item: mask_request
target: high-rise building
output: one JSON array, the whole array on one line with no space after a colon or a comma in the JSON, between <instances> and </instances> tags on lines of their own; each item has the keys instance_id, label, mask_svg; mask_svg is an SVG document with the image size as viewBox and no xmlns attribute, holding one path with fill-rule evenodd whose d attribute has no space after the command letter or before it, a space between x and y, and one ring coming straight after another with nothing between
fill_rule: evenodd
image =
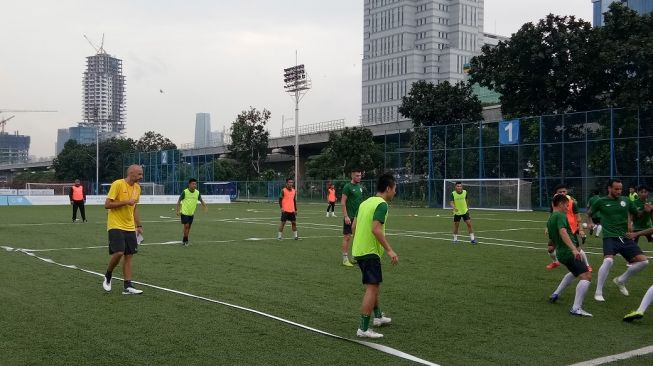
<instances>
[{"instance_id":1,"label":"high-rise building","mask_svg":"<svg viewBox=\"0 0 653 366\"><path fill-rule=\"evenodd\" d=\"M436 84L445 81L453 83L464 80L466 68L472 57L480 54L481 48L485 43L496 44L501 37L483 33L484 0L364 0L364 44L362 94L362 124L373 124L394 121L402 118L398 112L402 97L408 94L413 83L421 79Z\"/></svg>"},{"instance_id":2,"label":"high-rise building","mask_svg":"<svg viewBox=\"0 0 653 366\"><path fill-rule=\"evenodd\" d=\"M125 78L122 73L122 60L108 55L101 46L96 55L87 57L86 71L83 76L83 120L79 126L99 128L101 132L112 134L122 134L125 128L125 109L126 105L125 92Z\"/></svg>"},{"instance_id":3,"label":"high-rise building","mask_svg":"<svg viewBox=\"0 0 653 366\"><path fill-rule=\"evenodd\" d=\"M211 138L211 130L210 113L196 113L195 134L194 145L196 148L209 146Z\"/></svg>"},{"instance_id":4,"label":"high-rise building","mask_svg":"<svg viewBox=\"0 0 653 366\"><path fill-rule=\"evenodd\" d=\"M59 155L64 148L65 143L69 140L70 140L70 132L69 128L63 128L57 130L57 139L55 145L55 155Z\"/></svg>"},{"instance_id":5,"label":"high-rise building","mask_svg":"<svg viewBox=\"0 0 653 366\"><path fill-rule=\"evenodd\" d=\"M634 10L640 14L646 14L653 11L653 0L591 0L593 8L593 24L595 27L604 26L604 16L603 14L609 10L609 6L614 2L620 2L626 6Z\"/></svg>"},{"instance_id":6,"label":"high-rise building","mask_svg":"<svg viewBox=\"0 0 653 366\"><path fill-rule=\"evenodd\" d=\"M64 148L66 142L70 140L75 140L79 144L95 144L98 138L102 141L104 138L109 137L106 133L104 136L96 136L96 127L92 127L76 126L78 127L73 127L61 129L58 129L58 133L56 145L56 155L58 155Z\"/></svg>"},{"instance_id":7,"label":"high-rise building","mask_svg":"<svg viewBox=\"0 0 653 366\"><path fill-rule=\"evenodd\" d=\"M1 132L0 135L0 164L7 164L25 162L27 161L29 156L30 136L18 135L18 131L12 134Z\"/></svg>"}]
</instances>

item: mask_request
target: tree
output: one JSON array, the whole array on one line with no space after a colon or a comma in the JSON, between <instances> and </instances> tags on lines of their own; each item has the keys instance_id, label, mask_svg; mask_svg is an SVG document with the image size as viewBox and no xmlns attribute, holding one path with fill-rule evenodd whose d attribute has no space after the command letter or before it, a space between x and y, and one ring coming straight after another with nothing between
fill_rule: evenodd
<instances>
[{"instance_id":1,"label":"tree","mask_svg":"<svg viewBox=\"0 0 653 366\"><path fill-rule=\"evenodd\" d=\"M264 128L270 119L271 113L267 110L259 111L252 107L247 111L242 111L233 123L231 129L231 136L232 142L228 147L232 157L241 164L245 171L245 178L248 180L259 175L261 172L262 164L265 160L267 156L269 132Z\"/></svg>"},{"instance_id":2,"label":"tree","mask_svg":"<svg viewBox=\"0 0 653 366\"><path fill-rule=\"evenodd\" d=\"M53 164L56 178L63 181L70 181L77 179L88 181L96 181L96 148L95 144L80 144L73 140L68 140L64 146L64 148L58 156L54 159ZM113 138L100 142L99 150L99 177L101 182L110 182L124 176L123 157L124 153L134 152L135 141L131 139Z\"/></svg>"},{"instance_id":3,"label":"tree","mask_svg":"<svg viewBox=\"0 0 653 366\"><path fill-rule=\"evenodd\" d=\"M376 175L383 167L383 153L380 146L373 142L373 133L368 128L355 127L353 128L346 128L339 132L331 132L326 146L318 156L308 161L306 165L307 171L307 175L318 179L347 178L352 168L360 168L368 173L365 175Z\"/></svg>"},{"instance_id":4,"label":"tree","mask_svg":"<svg viewBox=\"0 0 653 366\"><path fill-rule=\"evenodd\" d=\"M470 84L460 82L454 85L446 81L437 85L423 81L414 82L408 95L402 98L402 104L399 109L400 113L413 121L414 130L410 137L414 153L404 163L412 169L403 173L422 175L428 173L428 150L432 151L433 166L436 171L433 177L443 177L444 168L444 141L435 130L432 130L431 146L428 145L429 127L474 122L482 120L482 105L478 97L474 95Z\"/></svg>"},{"instance_id":5,"label":"tree","mask_svg":"<svg viewBox=\"0 0 653 366\"><path fill-rule=\"evenodd\" d=\"M572 110L589 109L598 106L596 97L601 89L600 80L593 80L587 77L588 69L592 67L599 53L594 44L594 31L589 23L571 16L557 16L550 13L546 18L542 19L536 24L526 23L507 41L499 43L496 47L485 45L480 56L471 59L470 81L487 87L501 94L502 113L512 116L525 116L567 112Z\"/></svg>"},{"instance_id":6,"label":"tree","mask_svg":"<svg viewBox=\"0 0 653 366\"><path fill-rule=\"evenodd\" d=\"M152 151L169 150L177 149L176 145L172 141L160 134L153 131L147 131L136 143L136 151L148 152Z\"/></svg>"},{"instance_id":7,"label":"tree","mask_svg":"<svg viewBox=\"0 0 653 366\"><path fill-rule=\"evenodd\" d=\"M411 119L415 128L430 126L478 121L482 119L482 105L478 97L474 95L470 84L460 82L452 86L447 80L437 85L421 80L413 84L408 95L402 98L402 105L398 108L401 114Z\"/></svg>"}]
</instances>

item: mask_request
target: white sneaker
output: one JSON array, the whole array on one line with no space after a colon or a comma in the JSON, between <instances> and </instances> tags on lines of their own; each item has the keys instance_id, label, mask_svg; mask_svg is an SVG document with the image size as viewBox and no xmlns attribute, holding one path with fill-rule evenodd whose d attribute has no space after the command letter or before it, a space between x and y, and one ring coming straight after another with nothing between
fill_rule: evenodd
<instances>
[{"instance_id":1,"label":"white sneaker","mask_svg":"<svg viewBox=\"0 0 653 366\"><path fill-rule=\"evenodd\" d=\"M110 292L112 287L111 285L111 281L108 281L107 283L106 276L103 276L103 279L102 286L105 291Z\"/></svg>"},{"instance_id":2,"label":"white sneaker","mask_svg":"<svg viewBox=\"0 0 653 366\"><path fill-rule=\"evenodd\" d=\"M332 218L333 217L338 217L334 214L336 213L331 213Z\"/></svg>"},{"instance_id":3,"label":"white sneaker","mask_svg":"<svg viewBox=\"0 0 653 366\"><path fill-rule=\"evenodd\" d=\"M326 213L326 217L329 217L330 216L328 212Z\"/></svg>"},{"instance_id":4,"label":"white sneaker","mask_svg":"<svg viewBox=\"0 0 653 366\"><path fill-rule=\"evenodd\" d=\"M383 312L382 315L380 318L373 317L373 325L376 326L382 326L388 324L390 324L392 320L391 318L385 317L385 315Z\"/></svg>"},{"instance_id":5,"label":"white sneaker","mask_svg":"<svg viewBox=\"0 0 653 366\"><path fill-rule=\"evenodd\" d=\"M382 338L383 336L383 334L378 333L373 330L370 328L366 331L364 331L360 329L358 329L356 334L358 337L365 338Z\"/></svg>"},{"instance_id":6,"label":"white sneaker","mask_svg":"<svg viewBox=\"0 0 653 366\"><path fill-rule=\"evenodd\" d=\"M142 294L143 292L143 291L130 286L131 287L124 288L122 294L125 295Z\"/></svg>"},{"instance_id":7,"label":"white sneaker","mask_svg":"<svg viewBox=\"0 0 653 366\"><path fill-rule=\"evenodd\" d=\"M624 284L623 284L618 281L618 277L613 278L613 282L618 288L621 293L625 296L629 296L629 292L626 288Z\"/></svg>"},{"instance_id":8,"label":"white sneaker","mask_svg":"<svg viewBox=\"0 0 653 366\"><path fill-rule=\"evenodd\" d=\"M587 312L581 308L577 308L579 309L571 309L570 312L571 315L585 317L590 317L594 316L592 314Z\"/></svg>"},{"instance_id":9,"label":"white sneaker","mask_svg":"<svg viewBox=\"0 0 653 366\"><path fill-rule=\"evenodd\" d=\"M602 294L595 294L594 299L597 301L601 302L605 302L605 300Z\"/></svg>"}]
</instances>

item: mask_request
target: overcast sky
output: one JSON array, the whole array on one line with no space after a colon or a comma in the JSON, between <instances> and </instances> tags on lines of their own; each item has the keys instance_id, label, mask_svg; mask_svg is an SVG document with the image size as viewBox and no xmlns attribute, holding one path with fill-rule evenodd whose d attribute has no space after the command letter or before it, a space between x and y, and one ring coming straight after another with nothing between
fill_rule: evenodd
<instances>
[{"instance_id":1,"label":"overcast sky","mask_svg":"<svg viewBox=\"0 0 653 366\"><path fill-rule=\"evenodd\" d=\"M313 88L300 104L300 125L344 118L350 126L358 121L361 108L361 76L363 0L230 0L118 0L106 1L84 0L1 0L0 5L0 109L55 109L58 113L18 113L7 125L6 130L32 136L30 155L53 156L57 128L71 127L81 120L82 100L82 78L86 57L96 53L83 37L84 33L99 45L103 32L105 36L104 48L107 52L123 60L127 99L126 130L127 137L138 138L146 131L155 130L179 144L193 142L195 112L209 112L213 130L228 129L237 114L250 106L269 109L273 114L269 129L273 137L280 134L282 116L294 117L294 103L283 90L282 69L295 64L295 49L313 82ZM572 15L591 21L591 0L485 0L485 31L508 36L526 22L536 21L549 13Z\"/></svg>"}]
</instances>

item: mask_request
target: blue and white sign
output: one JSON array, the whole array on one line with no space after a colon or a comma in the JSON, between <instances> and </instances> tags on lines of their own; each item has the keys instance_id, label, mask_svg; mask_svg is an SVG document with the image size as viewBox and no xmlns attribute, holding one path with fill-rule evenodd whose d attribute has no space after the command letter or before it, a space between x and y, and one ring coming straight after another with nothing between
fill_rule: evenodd
<instances>
[{"instance_id":1,"label":"blue and white sign","mask_svg":"<svg viewBox=\"0 0 653 366\"><path fill-rule=\"evenodd\" d=\"M519 141L519 120L517 119L507 121L499 121L499 144L517 144Z\"/></svg>"}]
</instances>

